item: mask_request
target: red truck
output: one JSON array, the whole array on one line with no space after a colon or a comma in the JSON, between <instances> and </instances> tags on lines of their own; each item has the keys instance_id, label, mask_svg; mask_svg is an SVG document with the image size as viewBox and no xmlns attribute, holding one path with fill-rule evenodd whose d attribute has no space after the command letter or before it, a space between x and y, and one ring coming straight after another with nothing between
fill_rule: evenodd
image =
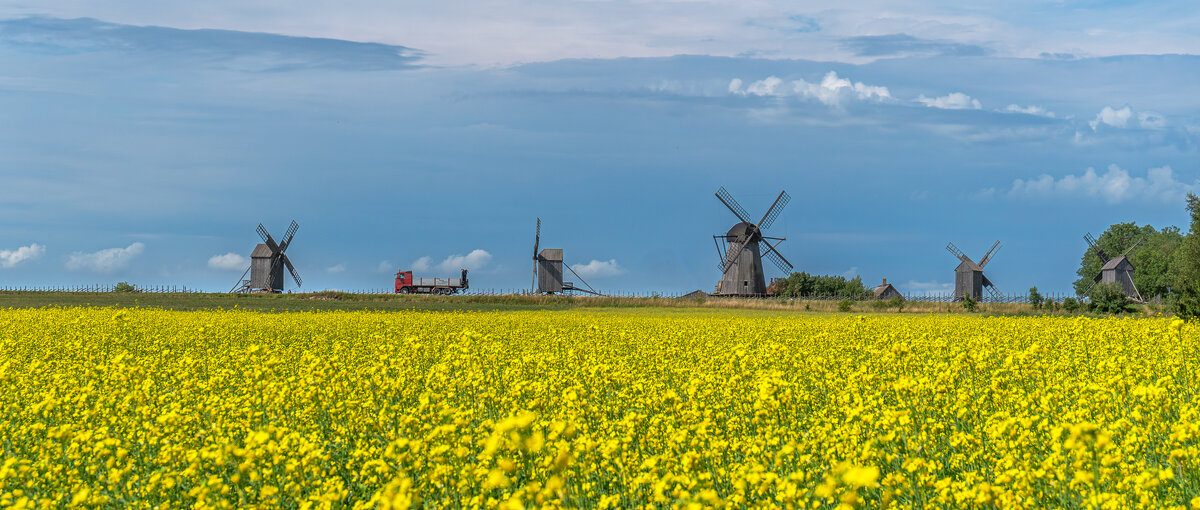
<instances>
[{"instance_id":1,"label":"red truck","mask_svg":"<svg viewBox=\"0 0 1200 510\"><path fill-rule=\"evenodd\" d=\"M465 291L469 287L467 275L468 271L463 269L460 278L414 278L411 270L397 272L395 280L395 293L407 294L416 293L447 295L455 294L461 290Z\"/></svg>"}]
</instances>

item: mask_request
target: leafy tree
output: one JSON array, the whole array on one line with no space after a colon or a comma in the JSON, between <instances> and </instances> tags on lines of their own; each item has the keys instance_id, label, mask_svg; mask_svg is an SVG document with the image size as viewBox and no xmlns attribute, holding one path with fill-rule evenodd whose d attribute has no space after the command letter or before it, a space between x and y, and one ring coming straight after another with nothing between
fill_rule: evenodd
<instances>
[{"instance_id":1,"label":"leafy tree","mask_svg":"<svg viewBox=\"0 0 1200 510\"><path fill-rule=\"evenodd\" d=\"M1183 237L1177 227L1171 226L1158 230L1149 225L1137 226L1134 222L1113 224L1097 238L1097 245L1112 259L1122 254L1141 238L1141 243L1126 255L1135 268L1134 282L1140 293L1147 298L1154 296L1164 296L1169 293L1173 283L1173 268L1174 254L1182 244ZM1091 287L1095 276L1099 273L1103 264L1096 251L1088 247L1081 259L1080 267L1077 271L1078 278L1074 284L1076 292L1081 295Z\"/></svg>"},{"instance_id":2,"label":"leafy tree","mask_svg":"<svg viewBox=\"0 0 1200 510\"><path fill-rule=\"evenodd\" d=\"M1061 306L1064 311L1069 312L1077 312L1080 308L1080 304L1075 298L1071 297L1067 297L1062 300Z\"/></svg>"},{"instance_id":3,"label":"leafy tree","mask_svg":"<svg viewBox=\"0 0 1200 510\"><path fill-rule=\"evenodd\" d=\"M805 272L800 272L775 282L768 288L768 294L783 297L841 297L851 299L865 299L871 296L871 291L866 288L859 277L848 279L841 276L821 275L811 275Z\"/></svg>"},{"instance_id":4,"label":"leafy tree","mask_svg":"<svg viewBox=\"0 0 1200 510\"><path fill-rule=\"evenodd\" d=\"M1119 314L1133 311L1132 303L1126 295L1120 283L1115 282L1113 283L1101 283L1094 286L1090 294L1092 311L1099 313L1110 314Z\"/></svg>"},{"instance_id":5,"label":"leafy tree","mask_svg":"<svg viewBox=\"0 0 1200 510\"><path fill-rule=\"evenodd\" d=\"M1191 217L1190 229L1188 234L1175 254L1173 268L1173 279L1175 295L1172 301L1172 308L1175 314L1181 318L1188 319L1200 317L1200 198L1190 192L1187 197L1187 209Z\"/></svg>"},{"instance_id":6,"label":"leafy tree","mask_svg":"<svg viewBox=\"0 0 1200 510\"><path fill-rule=\"evenodd\" d=\"M1032 306L1035 311L1041 308L1043 303L1043 297L1038 291L1036 286L1029 288L1029 292L1028 301Z\"/></svg>"},{"instance_id":7,"label":"leafy tree","mask_svg":"<svg viewBox=\"0 0 1200 510\"><path fill-rule=\"evenodd\" d=\"M138 292L135 286L125 281L122 281L114 285L113 292Z\"/></svg>"}]
</instances>

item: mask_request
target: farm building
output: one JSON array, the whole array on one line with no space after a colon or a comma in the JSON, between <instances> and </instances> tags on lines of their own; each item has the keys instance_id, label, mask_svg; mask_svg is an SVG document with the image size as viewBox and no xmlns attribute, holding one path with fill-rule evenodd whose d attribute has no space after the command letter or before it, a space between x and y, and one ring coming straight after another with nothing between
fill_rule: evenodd
<instances>
[{"instance_id":1,"label":"farm building","mask_svg":"<svg viewBox=\"0 0 1200 510\"><path fill-rule=\"evenodd\" d=\"M899 291L892 285L887 282L886 278L883 278L881 285L876 287L874 290L875 299L882 300L889 300L896 297L903 299L903 297Z\"/></svg>"}]
</instances>

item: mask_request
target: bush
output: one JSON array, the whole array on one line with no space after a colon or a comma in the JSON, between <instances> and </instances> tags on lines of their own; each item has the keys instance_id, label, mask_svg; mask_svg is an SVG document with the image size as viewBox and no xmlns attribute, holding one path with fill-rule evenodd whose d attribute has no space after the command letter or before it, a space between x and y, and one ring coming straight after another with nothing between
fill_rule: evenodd
<instances>
[{"instance_id":1,"label":"bush","mask_svg":"<svg viewBox=\"0 0 1200 510\"><path fill-rule=\"evenodd\" d=\"M895 296L890 299L887 302L890 307L895 307L897 310L897 312L901 312L905 304L904 298L900 296Z\"/></svg>"},{"instance_id":2,"label":"bush","mask_svg":"<svg viewBox=\"0 0 1200 510\"><path fill-rule=\"evenodd\" d=\"M1133 310L1132 303L1126 295L1120 283L1115 282L1106 284L1102 283L1095 285L1091 293L1091 310L1097 313L1108 314L1119 314L1129 312Z\"/></svg>"},{"instance_id":3,"label":"bush","mask_svg":"<svg viewBox=\"0 0 1200 510\"><path fill-rule=\"evenodd\" d=\"M969 312L975 311L977 303L969 294L966 294L961 304L964 309Z\"/></svg>"},{"instance_id":4,"label":"bush","mask_svg":"<svg viewBox=\"0 0 1200 510\"><path fill-rule=\"evenodd\" d=\"M841 312L847 312L851 311L852 306L853 302L848 299L844 299L839 302L838 309Z\"/></svg>"},{"instance_id":5,"label":"bush","mask_svg":"<svg viewBox=\"0 0 1200 510\"><path fill-rule=\"evenodd\" d=\"M1061 304L1061 308L1065 311L1074 313L1080 310L1080 303L1076 299L1071 297L1066 297L1068 298L1064 298Z\"/></svg>"},{"instance_id":6,"label":"bush","mask_svg":"<svg viewBox=\"0 0 1200 510\"><path fill-rule=\"evenodd\" d=\"M123 292L127 293L138 292L135 286L125 281L121 281L116 284L113 289L113 292Z\"/></svg>"}]
</instances>

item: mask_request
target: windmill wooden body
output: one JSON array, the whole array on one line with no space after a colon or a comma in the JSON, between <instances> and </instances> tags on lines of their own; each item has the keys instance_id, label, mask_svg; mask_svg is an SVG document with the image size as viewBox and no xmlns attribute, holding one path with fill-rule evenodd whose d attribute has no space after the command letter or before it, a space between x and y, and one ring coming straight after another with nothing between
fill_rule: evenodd
<instances>
[{"instance_id":1,"label":"windmill wooden body","mask_svg":"<svg viewBox=\"0 0 1200 510\"><path fill-rule=\"evenodd\" d=\"M535 234L535 242L533 252L534 265L531 292L538 294L556 294L575 291L598 295L600 294L593 289L568 265L564 265L564 250L549 248L539 250L540 242L540 218L538 218ZM564 281L564 267L573 274L587 288L580 288L574 285L574 282Z\"/></svg>"},{"instance_id":2,"label":"windmill wooden body","mask_svg":"<svg viewBox=\"0 0 1200 510\"><path fill-rule=\"evenodd\" d=\"M752 222L748 214L722 186L714 195L740 220L725 233L712 236L721 260L718 266L723 273L714 294L725 296L764 296L767 290L766 279L762 262L764 256L771 260L786 276L794 267L775 248L786 238L765 236L762 232L773 224L791 197L783 190L757 223Z\"/></svg>"},{"instance_id":3,"label":"windmill wooden body","mask_svg":"<svg viewBox=\"0 0 1200 510\"><path fill-rule=\"evenodd\" d=\"M1098 242L1089 232L1084 237L1090 249L1094 250L1103 264L1100 271L1094 276L1092 284L1084 294L1084 296L1090 295L1092 289L1098 283L1119 283L1126 296L1139 302L1144 301L1134 282L1135 267L1127 256L1144 238L1140 239L1134 243L1120 255L1110 259L1106 252L1100 248Z\"/></svg>"},{"instance_id":4,"label":"windmill wooden body","mask_svg":"<svg viewBox=\"0 0 1200 510\"><path fill-rule=\"evenodd\" d=\"M984 273L985 268L1001 245L997 240L991 248L978 263L970 258L951 242L947 244L946 249L961 261L955 269L955 276L954 297L955 301L962 301L969 295L973 301L982 301L985 290L994 299L999 300L1002 296L991 281Z\"/></svg>"},{"instance_id":5,"label":"windmill wooden body","mask_svg":"<svg viewBox=\"0 0 1200 510\"><path fill-rule=\"evenodd\" d=\"M256 229L263 242L256 245L251 254L251 263L247 271L251 277L245 281L245 272L233 291L240 292L273 292L278 293L284 291L284 280L283 271L285 266L298 286L302 286L302 281L285 252L290 245L298 228L298 224L293 220L284 235L282 243L277 243L261 223Z\"/></svg>"}]
</instances>

